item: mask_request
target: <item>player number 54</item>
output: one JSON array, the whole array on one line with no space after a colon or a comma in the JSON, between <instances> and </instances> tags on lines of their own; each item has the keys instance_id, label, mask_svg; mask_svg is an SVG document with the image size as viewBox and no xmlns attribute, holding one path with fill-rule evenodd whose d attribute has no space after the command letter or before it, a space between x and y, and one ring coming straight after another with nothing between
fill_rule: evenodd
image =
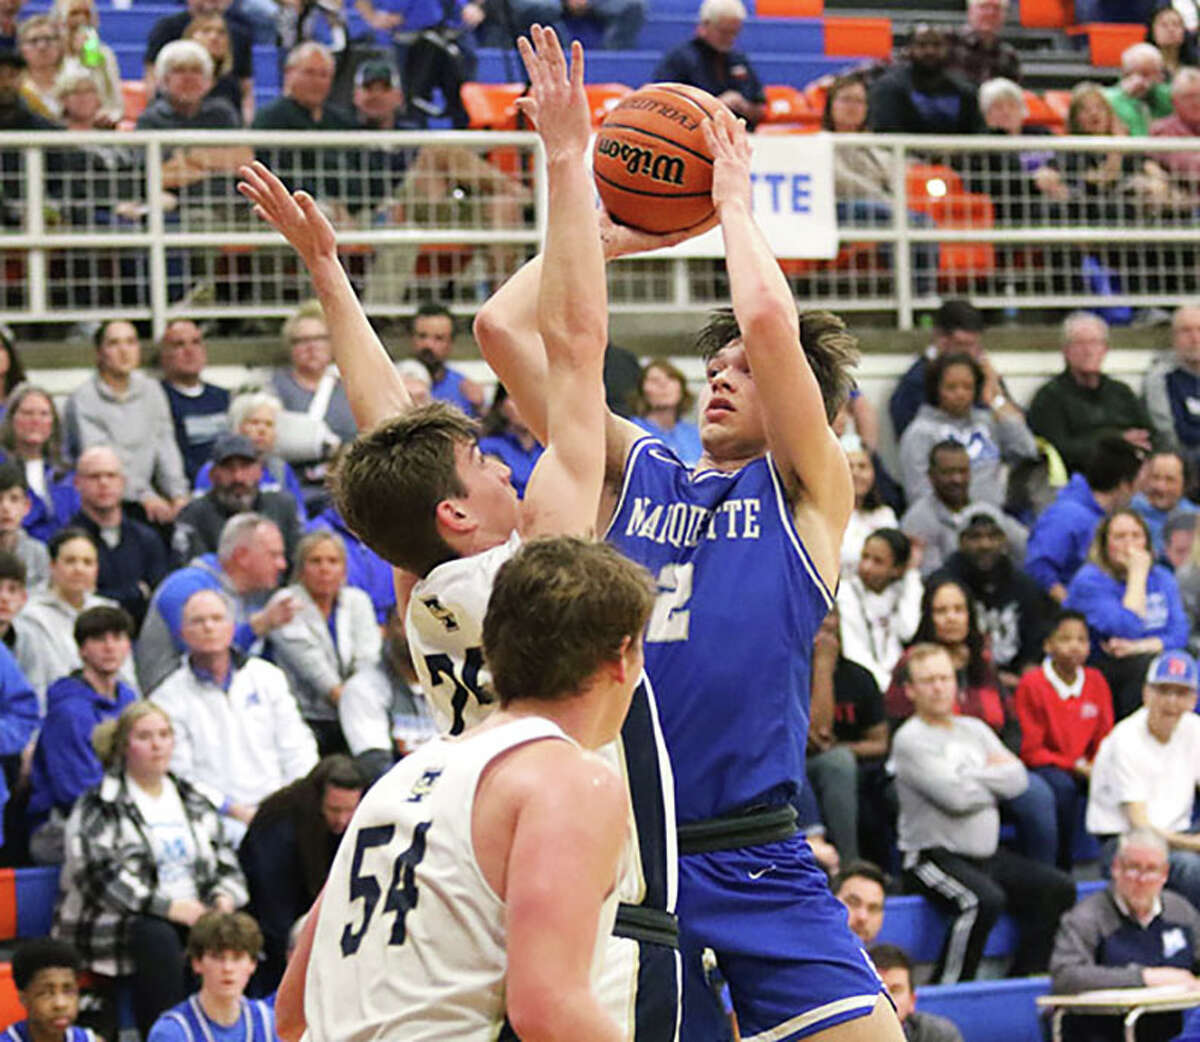
<instances>
[{"instance_id":1,"label":"player number 54","mask_svg":"<svg viewBox=\"0 0 1200 1042\"><path fill-rule=\"evenodd\" d=\"M344 958L357 952L370 925L382 893L380 882L374 874L361 872L363 860L367 850L388 844L395 833L394 824L363 828L358 832L351 867L349 885L349 901L364 900L362 924L355 930L351 921L345 924L340 942ZM426 834L432 822L422 822L415 828L411 844L396 857L383 911L394 913L394 918L389 945L402 945L406 938L406 916L417 904L419 897L415 882L415 869L425 856Z\"/></svg>"}]
</instances>

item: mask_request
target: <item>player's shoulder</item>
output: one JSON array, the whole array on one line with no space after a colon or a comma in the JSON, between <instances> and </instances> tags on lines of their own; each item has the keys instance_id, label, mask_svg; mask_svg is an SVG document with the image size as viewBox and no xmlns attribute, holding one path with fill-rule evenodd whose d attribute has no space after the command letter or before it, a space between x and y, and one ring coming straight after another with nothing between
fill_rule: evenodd
<instances>
[{"instance_id":1,"label":"player's shoulder","mask_svg":"<svg viewBox=\"0 0 1200 1042\"><path fill-rule=\"evenodd\" d=\"M605 804L623 798L623 783L611 766L596 754L582 748L561 734L544 734L533 740L506 749L489 764L492 785L518 804L528 804L541 812L556 806L578 814L581 807L591 807L595 800Z\"/></svg>"},{"instance_id":2,"label":"player's shoulder","mask_svg":"<svg viewBox=\"0 0 1200 1042\"><path fill-rule=\"evenodd\" d=\"M507 541L478 554L454 559L440 564L414 585L409 604L410 618L421 630L432 624L441 632L455 632L469 627L476 630L480 628L495 577L501 566L514 555L521 544L521 538L515 531Z\"/></svg>"}]
</instances>

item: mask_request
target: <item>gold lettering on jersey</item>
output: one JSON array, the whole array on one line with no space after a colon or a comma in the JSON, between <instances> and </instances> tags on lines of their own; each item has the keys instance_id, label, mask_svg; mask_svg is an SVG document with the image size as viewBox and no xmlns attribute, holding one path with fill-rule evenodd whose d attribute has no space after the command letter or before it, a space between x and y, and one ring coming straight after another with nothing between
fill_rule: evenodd
<instances>
[{"instance_id":1,"label":"gold lettering on jersey","mask_svg":"<svg viewBox=\"0 0 1200 1042\"><path fill-rule=\"evenodd\" d=\"M442 605L436 596L422 598L422 602L431 615L444 626L447 632L454 632L459 629L459 625L453 613Z\"/></svg>"},{"instance_id":2,"label":"gold lettering on jersey","mask_svg":"<svg viewBox=\"0 0 1200 1042\"><path fill-rule=\"evenodd\" d=\"M436 781L443 771L439 768L426 770L414 783L406 802L419 802L429 795Z\"/></svg>"},{"instance_id":3,"label":"gold lettering on jersey","mask_svg":"<svg viewBox=\"0 0 1200 1042\"><path fill-rule=\"evenodd\" d=\"M676 502L666 504L654 503L650 497L634 497L624 535L676 547L695 547L703 540L758 540L761 535L760 516L762 505L758 498L729 499L713 510L698 505Z\"/></svg>"}]
</instances>

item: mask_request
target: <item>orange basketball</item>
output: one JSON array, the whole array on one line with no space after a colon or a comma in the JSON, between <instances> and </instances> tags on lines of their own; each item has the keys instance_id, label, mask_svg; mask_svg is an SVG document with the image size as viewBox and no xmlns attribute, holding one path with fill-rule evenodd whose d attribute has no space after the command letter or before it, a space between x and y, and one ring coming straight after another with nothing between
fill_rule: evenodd
<instances>
[{"instance_id":1,"label":"orange basketball","mask_svg":"<svg viewBox=\"0 0 1200 1042\"><path fill-rule=\"evenodd\" d=\"M616 221L647 232L667 233L690 228L712 215L712 158L703 136L702 124L713 116L720 102L707 92L681 83L650 84L626 96L605 118L597 133L593 162L595 182L609 215Z\"/></svg>"}]
</instances>

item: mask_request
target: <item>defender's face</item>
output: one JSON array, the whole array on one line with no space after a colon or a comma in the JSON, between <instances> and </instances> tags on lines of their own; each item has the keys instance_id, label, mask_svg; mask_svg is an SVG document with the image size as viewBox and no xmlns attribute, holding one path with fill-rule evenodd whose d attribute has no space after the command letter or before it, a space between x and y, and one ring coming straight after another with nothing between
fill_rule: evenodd
<instances>
[{"instance_id":1,"label":"defender's face","mask_svg":"<svg viewBox=\"0 0 1200 1042\"><path fill-rule=\"evenodd\" d=\"M511 470L497 458L481 452L477 443L459 444L455 450L458 476L467 494L461 500L472 512L480 527L498 536L506 536L519 525L519 507L516 491L511 483Z\"/></svg>"},{"instance_id":2,"label":"defender's face","mask_svg":"<svg viewBox=\"0 0 1200 1042\"><path fill-rule=\"evenodd\" d=\"M744 346L740 339L731 342L715 354L706 367L706 381L700 395L701 440L706 453L717 458L737 458L762 454L766 444L766 432L757 391Z\"/></svg>"}]
</instances>

